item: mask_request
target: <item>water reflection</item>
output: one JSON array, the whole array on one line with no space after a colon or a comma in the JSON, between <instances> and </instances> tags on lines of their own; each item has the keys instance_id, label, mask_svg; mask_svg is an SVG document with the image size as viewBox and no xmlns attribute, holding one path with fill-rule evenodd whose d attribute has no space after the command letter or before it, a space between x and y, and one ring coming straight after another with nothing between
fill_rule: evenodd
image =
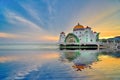
<instances>
[{"instance_id":1,"label":"water reflection","mask_svg":"<svg viewBox=\"0 0 120 80\"><path fill-rule=\"evenodd\" d=\"M120 80L120 75L119 77L120 71L120 52L104 50L66 50L58 51L60 50L52 51L51 50L45 51L37 51L39 50L27 51L18 51L14 50L16 51L0 51L0 80L69 80L67 79L72 80Z\"/></svg>"},{"instance_id":2,"label":"water reflection","mask_svg":"<svg viewBox=\"0 0 120 80\"><path fill-rule=\"evenodd\" d=\"M75 69L77 71L82 71L84 69L88 68L89 69L93 69L91 68L97 65L94 65L98 63L98 65L101 66L103 65L99 65L100 61L101 61L106 64L111 63L116 63L114 62L113 62L113 61L114 58L115 60L115 61L119 62L120 62L119 60L120 56L120 51L115 51L101 50L64 50L60 52L60 60L63 62L68 62L73 64L71 65L73 69ZM105 60L107 59L110 59L108 60L107 61L106 63ZM119 59L116 60L116 58L117 58ZM111 62L109 62L110 60ZM112 67L112 64L111 65Z\"/></svg>"},{"instance_id":3,"label":"water reflection","mask_svg":"<svg viewBox=\"0 0 120 80\"><path fill-rule=\"evenodd\" d=\"M98 56L98 50L77 50L71 51L72 50L68 51L61 51L60 61L61 60L62 62L66 62L66 61L74 63L73 64L72 66L75 70L80 71L81 71L86 68L92 69L92 64L98 61L99 61Z\"/></svg>"},{"instance_id":4,"label":"water reflection","mask_svg":"<svg viewBox=\"0 0 120 80\"><path fill-rule=\"evenodd\" d=\"M98 51L100 52L99 55L105 55L110 56L116 58L120 58L120 50L116 51L115 49L114 51L108 50L101 50L103 51Z\"/></svg>"}]
</instances>

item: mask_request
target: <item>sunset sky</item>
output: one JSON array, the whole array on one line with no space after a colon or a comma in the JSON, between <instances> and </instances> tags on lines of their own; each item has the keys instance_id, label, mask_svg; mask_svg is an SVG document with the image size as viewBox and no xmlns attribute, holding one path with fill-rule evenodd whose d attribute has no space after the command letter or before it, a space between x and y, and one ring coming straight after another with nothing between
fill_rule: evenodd
<instances>
[{"instance_id":1,"label":"sunset sky","mask_svg":"<svg viewBox=\"0 0 120 80\"><path fill-rule=\"evenodd\" d=\"M120 0L0 0L0 42L57 42L59 37L59 33L63 31L67 34L67 33L72 32L73 27L79 22L82 25L91 27L94 31L99 32L100 32L100 38L107 38L116 36L120 36Z\"/></svg>"}]
</instances>

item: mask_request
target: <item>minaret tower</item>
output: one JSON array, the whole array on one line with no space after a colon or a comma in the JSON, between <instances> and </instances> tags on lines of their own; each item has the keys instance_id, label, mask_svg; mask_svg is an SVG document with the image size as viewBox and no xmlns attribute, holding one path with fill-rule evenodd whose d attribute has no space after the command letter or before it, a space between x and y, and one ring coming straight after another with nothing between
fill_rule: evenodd
<instances>
[{"instance_id":1,"label":"minaret tower","mask_svg":"<svg viewBox=\"0 0 120 80\"><path fill-rule=\"evenodd\" d=\"M65 33L63 32L61 32L60 35L59 43L62 44L64 44L65 37Z\"/></svg>"}]
</instances>

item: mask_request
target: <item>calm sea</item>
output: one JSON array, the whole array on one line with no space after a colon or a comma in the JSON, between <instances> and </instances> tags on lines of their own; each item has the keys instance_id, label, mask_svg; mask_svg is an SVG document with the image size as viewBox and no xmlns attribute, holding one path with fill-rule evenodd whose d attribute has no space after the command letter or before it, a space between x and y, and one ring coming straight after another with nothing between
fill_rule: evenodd
<instances>
[{"instance_id":1,"label":"calm sea","mask_svg":"<svg viewBox=\"0 0 120 80\"><path fill-rule=\"evenodd\" d=\"M60 50L58 49L58 45L54 44L0 44L0 80L120 80L120 52L118 51L98 50Z\"/></svg>"}]
</instances>

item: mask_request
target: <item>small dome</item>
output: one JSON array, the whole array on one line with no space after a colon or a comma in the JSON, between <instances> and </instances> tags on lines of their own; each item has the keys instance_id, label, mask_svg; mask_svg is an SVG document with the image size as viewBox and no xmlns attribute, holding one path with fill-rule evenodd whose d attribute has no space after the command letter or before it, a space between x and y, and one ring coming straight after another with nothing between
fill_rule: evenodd
<instances>
[{"instance_id":1,"label":"small dome","mask_svg":"<svg viewBox=\"0 0 120 80\"><path fill-rule=\"evenodd\" d=\"M79 24L79 22L73 29L73 30L84 29L84 26Z\"/></svg>"},{"instance_id":2,"label":"small dome","mask_svg":"<svg viewBox=\"0 0 120 80\"><path fill-rule=\"evenodd\" d=\"M62 34L66 34L63 32L59 33Z\"/></svg>"}]
</instances>

